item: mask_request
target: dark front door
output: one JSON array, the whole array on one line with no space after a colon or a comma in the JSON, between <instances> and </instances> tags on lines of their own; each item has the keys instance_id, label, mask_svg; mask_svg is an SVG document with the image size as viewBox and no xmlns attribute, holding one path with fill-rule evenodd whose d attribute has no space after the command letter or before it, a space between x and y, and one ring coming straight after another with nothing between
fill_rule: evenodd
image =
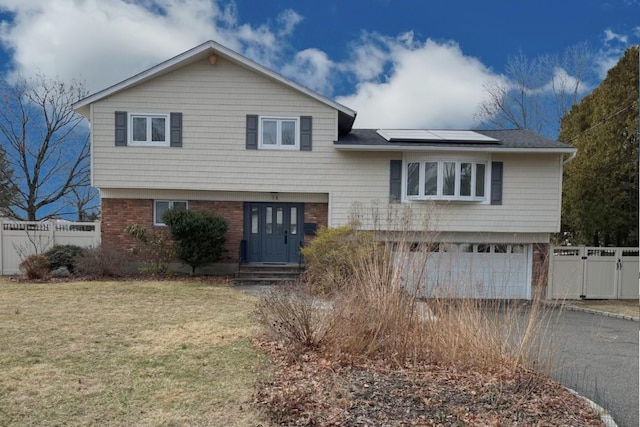
<instances>
[{"instance_id":1,"label":"dark front door","mask_svg":"<svg viewBox=\"0 0 640 427\"><path fill-rule=\"evenodd\" d=\"M247 262L272 262L285 263L298 262L300 245L303 238L302 231L304 205L300 203L282 203L253 202L245 204L245 213L244 236L247 243Z\"/></svg>"}]
</instances>

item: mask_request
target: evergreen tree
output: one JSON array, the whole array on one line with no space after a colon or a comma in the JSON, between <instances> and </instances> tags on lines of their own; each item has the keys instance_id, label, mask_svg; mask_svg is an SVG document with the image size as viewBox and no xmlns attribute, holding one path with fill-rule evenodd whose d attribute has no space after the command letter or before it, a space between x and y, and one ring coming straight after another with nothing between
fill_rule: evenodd
<instances>
[{"instance_id":1,"label":"evergreen tree","mask_svg":"<svg viewBox=\"0 0 640 427\"><path fill-rule=\"evenodd\" d=\"M639 85L639 46L628 49L615 67L610 70L600 86L573 108L563 119L559 140L574 145L578 150L578 156L565 167L563 203L563 231L569 235L572 243L599 246L638 246L638 210L639 206L638 167L639 154L638 149L639 112L638 107Z\"/></svg>"}]
</instances>

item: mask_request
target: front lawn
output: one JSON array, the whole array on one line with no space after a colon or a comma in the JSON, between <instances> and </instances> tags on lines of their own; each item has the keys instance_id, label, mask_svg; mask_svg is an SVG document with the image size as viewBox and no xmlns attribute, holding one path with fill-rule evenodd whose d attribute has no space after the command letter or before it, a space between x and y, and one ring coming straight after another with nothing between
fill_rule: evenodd
<instances>
[{"instance_id":1,"label":"front lawn","mask_svg":"<svg viewBox=\"0 0 640 427\"><path fill-rule=\"evenodd\" d=\"M258 375L265 369L265 357L252 346L251 338L254 333L249 314L253 308L255 299L222 284L188 281L73 282L40 284L11 282L6 277L0 280L0 425L41 426L77 426L100 425L173 426L204 425L245 426L259 424L260 416L251 406L253 387Z\"/></svg>"},{"instance_id":2,"label":"front lawn","mask_svg":"<svg viewBox=\"0 0 640 427\"><path fill-rule=\"evenodd\" d=\"M291 347L264 340L255 346L256 329L251 314L257 300L216 279L191 280L36 283L13 282L0 276L0 426L211 426L306 425L527 425L599 425L598 417L585 403L546 378L524 370L482 372L437 364L391 367L372 358L370 362L357 358L346 364L337 357L328 359L320 352Z\"/></svg>"}]
</instances>

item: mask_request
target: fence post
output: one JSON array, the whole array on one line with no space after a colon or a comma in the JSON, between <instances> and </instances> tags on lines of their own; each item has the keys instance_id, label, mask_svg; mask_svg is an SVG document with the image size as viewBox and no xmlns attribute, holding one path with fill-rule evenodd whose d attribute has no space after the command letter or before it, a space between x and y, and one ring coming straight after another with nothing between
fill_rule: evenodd
<instances>
[{"instance_id":1,"label":"fence post","mask_svg":"<svg viewBox=\"0 0 640 427\"><path fill-rule=\"evenodd\" d=\"M4 245L3 241L4 229L4 222L1 218L0 221L0 275L4 275L4 253L3 249Z\"/></svg>"},{"instance_id":2,"label":"fence post","mask_svg":"<svg viewBox=\"0 0 640 427\"><path fill-rule=\"evenodd\" d=\"M56 242L55 238L57 222L54 220L48 220L47 223L49 227L49 240L51 243L49 247L46 249L49 249L54 246L55 246Z\"/></svg>"}]
</instances>

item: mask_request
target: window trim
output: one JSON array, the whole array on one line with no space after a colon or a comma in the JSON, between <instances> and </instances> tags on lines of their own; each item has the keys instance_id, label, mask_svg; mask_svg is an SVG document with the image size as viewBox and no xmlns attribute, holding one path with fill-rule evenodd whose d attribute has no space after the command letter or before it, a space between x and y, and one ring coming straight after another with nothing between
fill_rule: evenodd
<instances>
[{"instance_id":1,"label":"window trim","mask_svg":"<svg viewBox=\"0 0 640 427\"><path fill-rule=\"evenodd\" d=\"M156 222L157 214L157 203L160 202L164 202L169 203L169 205L168 209L169 209L173 208L175 203L184 203L185 205L185 209L189 210L189 204L187 200L175 200L161 199L157 199L153 201L153 225L156 226L166 227L166 224L162 222Z\"/></svg>"},{"instance_id":2,"label":"window trim","mask_svg":"<svg viewBox=\"0 0 640 427\"><path fill-rule=\"evenodd\" d=\"M127 143L131 146L154 146L169 147L171 139L170 117L170 113L159 113L137 112L128 112L127 123L128 130L127 131ZM163 118L165 121L165 141L151 141L151 118ZM143 118L147 119L147 141L133 141L133 122L134 118Z\"/></svg>"},{"instance_id":3,"label":"window trim","mask_svg":"<svg viewBox=\"0 0 640 427\"><path fill-rule=\"evenodd\" d=\"M293 150L300 151L300 117L288 116L259 116L258 121L258 149L273 150ZM268 144L266 146L263 142L263 123L268 120L275 120L277 123L277 145ZM281 134L282 124L285 121L291 121L295 122L295 129L294 131L295 145L282 145L281 140L282 132Z\"/></svg>"},{"instance_id":4,"label":"window trim","mask_svg":"<svg viewBox=\"0 0 640 427\"><path fill-rule=\"evenodd\" d=\"M489 203L490 198L488 189L490 189L490 182L488 178L490 175L491 164L488 159L468 158L439 158L417 158L405 159L403 163L402 196L405 201L456 201L467 202ZM425 165L428 163L437 163L436 195L424 195L425 187ZM444 195L444 167L445 163L455 163L455 172L454 195ZM461 196L461 169L463 163L471 163L472 167L470 187L472 195L468 196ZM414 163L419 163L418 174L418 195L408 195L409 171L409 165ZM476 196L477 185L477 166L480 164L484 165L484 196Z\"/></svg>"}]
</instances>

